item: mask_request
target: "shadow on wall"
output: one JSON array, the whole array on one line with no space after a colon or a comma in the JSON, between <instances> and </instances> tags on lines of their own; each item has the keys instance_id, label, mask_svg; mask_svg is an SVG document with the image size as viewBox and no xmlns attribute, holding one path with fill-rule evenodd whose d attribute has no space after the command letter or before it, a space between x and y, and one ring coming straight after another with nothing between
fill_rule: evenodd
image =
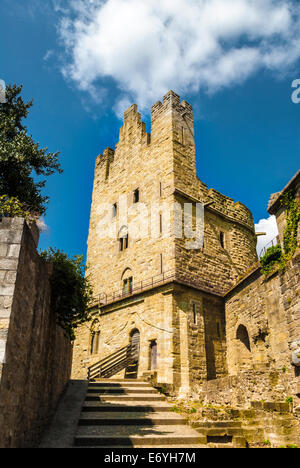
<instances>
[{"instance_id":1,"label":"shadow on wall","mask_svg":"<svg viewBox=\"0 0 300 468\"><path fill-rule=\"evenodd\" d=\"M0 386L0 447L32 447L37 444L42 432L52 415L70 377L72 358L72 345L61 327L57 326L55 316L51 309L51 289L49 279L51 272L51 266L43 261L37 253L36 246L30 230L25 221L19 217L11 219L3 219L0 225L0 252L7 252L0 258L1 290L11 295L5 298L11 306L5 310L0 309L0 321L2 330L5 324L7 333L6 350L6 359L2 371ZM9 281L11 288L6 288Z\"/></svg>"}]
</instances>

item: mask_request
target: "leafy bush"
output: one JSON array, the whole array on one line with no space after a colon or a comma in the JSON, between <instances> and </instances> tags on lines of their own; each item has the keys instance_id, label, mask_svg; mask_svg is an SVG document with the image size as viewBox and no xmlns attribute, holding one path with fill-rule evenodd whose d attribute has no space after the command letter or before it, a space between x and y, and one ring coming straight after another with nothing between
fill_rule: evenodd
<instances>
[{"instance_id":1,"label":"leafy bush","mask_svg":"<svg viewBox=\"0 0 300 468\"><path fill-rule=\"evenodd\" d=\"M273 269L275 265L280 263L282 260L282 250L280 244L275 245L277 246L273 246L269 248L268 248L264 256L260 259L261 265L261 270L264 275L267 275L272 272Z\"/></svg>"},{"instance_id":2,"label":"leafy bush","mask_svg":"<svg viewBox=\"0 0 300 468\"><path fill-rule=\"evenodd\" d=\"M91 319L91 315L89 311L89 306L92 296L92 290L88 278L84 277L85 269L83 265L83 256L77 256L70 258L64 253L59 250L50 248L48 251L41 252L41 257L53 264L53 272L50 279L52 292L51 300L53 309L57 319L57 323L69 334L71 340L75 340L75 331L77 327Z\"/></svg>"},{"instance_id":3,"label":"leafy bush","mask_svg":"<svg viewBox=\"0 0 300 468\"><path fill-rule=\"evenodd\" d=\"M284 253L287 259L291 258L295 251L297 247L297 238L298 224L300 221L300 208L298 202L295 198L295 194L291 190L284 194L283 194L281 203L286 209L286 227L283 236L283 245Z\"/></svg>"},{"instance_id":4,"label":"leafy bush","mask_svg":"<svg viewBox=\"0 0 300 468\"><path fill-rule=\"evenodd\" d=\"M28 211L23 203L22 203L15 197L10 197L7 195L1 195L0 198L0 218L5 217L22 217L26 219L33 219L34 217L30 211Z\"/></svg>"}]
</instances>

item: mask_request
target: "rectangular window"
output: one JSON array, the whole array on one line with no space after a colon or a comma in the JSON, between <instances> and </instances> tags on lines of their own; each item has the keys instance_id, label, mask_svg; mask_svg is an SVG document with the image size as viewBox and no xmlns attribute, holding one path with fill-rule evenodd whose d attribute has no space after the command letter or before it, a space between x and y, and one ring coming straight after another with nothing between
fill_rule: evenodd
<instances>
[{"instance_id":1,"label":"rectangular window","mask_svg":"<svg viewBox=\"0 0 300 468\"><path fill-rule=\"evenodd\" d=\"M130 294L132 293L133 279L131 276L123 281L123 291L125 295Z\"/></svg>"},{"instance_id":2,"label":"rectangular window","mask_svg":"<svg viewBox=\"0 0 300 468\"><path fill-rule=\"evenodd\" d=\"M159 196L162 197L162 184L160 181L159 186Z\"/></svg>"},{"instance_id":3,"label":"rectangular window","mask_svg":"<svg viewBox=\"0 0 300 468\"><path fill-rule=\"evenodd\" d=\"M225 246L225 236L224 232L220 232L219 236L220 242L221 247L224 248Z\"/></svg>"},{"instance_id":4,"label":"rectangular window","mask_svg":"<svg viewBox=\"0 0 300 468\"><path fill-rule=\"evenodd\" d=\"M163 227L162 214L160 214L159 217L159 229L160 235L162 235Z\"/></svg>"},{"instance_id":5,"label":"rectangular window","mask_svg":"<svg viewBox=\"0 0 300 468\"><path fill-rule=\"evenodd\" d=\"M117 203L115 203L114 205L113 203L112 210L112 218L115 218L117 215Z\"/></svg>"},{"instance_id":6,"label":"rectangular window","mask_svg":"<svg viewBox=\"0 0 300 468\"><path fill-rule=\"evenodd\" d=\"M128 234L124 237L119 238L120 251L123 251L128 248L129 244Z\"/></svg>"},{"instance_id":7,"label":"rectangular window","mask_svg":"<svg viewBox=\"0 0 300 468\"><path fill-rule=\"evenodd\" d=\"M160 272L162 275L163 271L163 256L164 255L160 254Z\"/></svg>"},{"instance_id":8,"label":"rectangular window","mask_svg":"<svg viewBox=\"0 0 300 468\"><path fill-rule=\"evenodd\" d=\"M139 189L137 189L134 191L133 198L133 203L138 203L139 201Z\"/></svg>"},{"instance_id":9,"label":"rectangular window","mask_svg":"<svg viewBox=\"0 0 300 468\"><path fill-rule=\"evenodd\" d=\"M195 302L193 305L193 322L196 326L197 324L197 308Z\"/></svg>"}]
</instances>

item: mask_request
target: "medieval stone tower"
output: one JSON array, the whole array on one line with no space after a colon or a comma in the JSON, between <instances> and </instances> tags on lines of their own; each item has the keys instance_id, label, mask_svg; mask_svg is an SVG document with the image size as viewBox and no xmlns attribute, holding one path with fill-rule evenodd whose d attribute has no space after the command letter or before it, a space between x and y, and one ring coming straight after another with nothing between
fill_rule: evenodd
<instances>
[{"instance_id":1,"label":"medieval stone tower","mask_svg":"<svg viewBox=\"0 0 300 468\"><path fill-rule=\"evenodd\" d=\"M79 331L74 350L74 377L86 378L88 367L124 347L133 339L139 342L138 376L154 373L158 382L184 394L193 382L199 383L226 375L226 354L224 304L223 295L256 260L256 239L252 215L245 206L211 189L197 178L194 136L193 111L191 105L170 90L151 110L151 134L145 133L145 126L135 104L124 113L124 121L115 150L108 148L96 160L95 176L88 242L87 265L95 296L93 322ZM194 227L197 202L204 204L204 244L189 248L186 233L180 234L183 221L178 224L178 213L184 220L185 204L193 205L191 216ZM136 235L128 225L142 214L144 221L143 230ZM107 221L107 233L103 236L103 218ZM126 369L118 374L123 376Z\"/></svg>"}]
</instances>

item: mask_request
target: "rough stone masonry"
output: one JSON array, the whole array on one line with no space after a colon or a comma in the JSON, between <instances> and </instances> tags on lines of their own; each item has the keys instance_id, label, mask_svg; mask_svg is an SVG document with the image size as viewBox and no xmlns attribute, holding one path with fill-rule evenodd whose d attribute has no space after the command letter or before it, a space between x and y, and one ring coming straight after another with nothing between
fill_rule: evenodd
<instances>
[{"instance_id":1,"label":"rough stone masonry","mask_svg":"<svg viewBox=\"0 0 300 468\"><path fill-rule=\"evenodd\" d=\"M35 224L29 226L23 218L3 218L0 222L0 377L0 448L34 447L38 442L56 407L58 401L70 377L72 357L72 347L69 338L65 336L63 329L56 324L56 318L51 309L50 295L51 291L49 279L51 272L51 266L41 259L37 252L38 230Z\"/></svg>"}]
</instances>

